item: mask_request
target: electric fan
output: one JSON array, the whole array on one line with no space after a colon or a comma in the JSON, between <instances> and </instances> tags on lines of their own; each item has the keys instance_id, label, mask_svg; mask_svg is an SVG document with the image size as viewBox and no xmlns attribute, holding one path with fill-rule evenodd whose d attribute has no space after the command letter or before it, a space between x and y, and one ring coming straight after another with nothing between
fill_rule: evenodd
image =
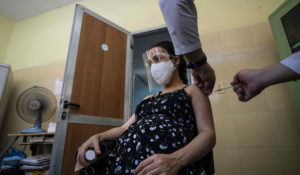
<instances>
[{"instance_id":1,"label":"electric fan","mask_svg":"<svg viewBox=\"0 0 300 175\"><path fill-rule=\"evenodd\" d=\"M30 123L34 123L34 127L32 128L22 130L21 133L38 133L45 132L47 131L41 128L42 121L46 121L50 119L55 113L57 108L57 101L55 96L51 91L47 89L42 87L34 86L24 91L18 98L16 107L18 115L24 120Z\"/></svg>"}]
</instances>

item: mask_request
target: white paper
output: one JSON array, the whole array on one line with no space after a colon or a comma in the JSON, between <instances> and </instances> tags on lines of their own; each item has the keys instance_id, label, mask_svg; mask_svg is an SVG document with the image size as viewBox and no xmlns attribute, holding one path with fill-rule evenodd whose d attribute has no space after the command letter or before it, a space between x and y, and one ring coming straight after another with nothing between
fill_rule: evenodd
<instances>
[{"instance_id":1,"label":"white paper","mask_svg":"<svg viewBox=\"0 0 300 175\"><path fill-rule=\"evenodd\" d=\"M55 132L56 127L56 123L52 122L50 122L48 127L47 132Z\"/></svg>"},{"instance_id":2,"label":"white paper","mask_svg":"<svg viewBox=\"0 0 300 175\"><path fill-rule=\"evenodd\" d=\"M56 79L55 83L54 94L57 95L61 95L62 88L63 84L63 79Z\"/></svg>"}]
</instances>

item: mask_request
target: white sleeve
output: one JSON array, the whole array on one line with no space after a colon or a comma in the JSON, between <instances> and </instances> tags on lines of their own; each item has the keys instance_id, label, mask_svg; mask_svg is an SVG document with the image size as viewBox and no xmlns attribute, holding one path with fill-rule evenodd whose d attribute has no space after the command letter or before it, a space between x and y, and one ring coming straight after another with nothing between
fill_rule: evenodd
<instances>
[{"instance_id":1,"label":"white sleeve","mask_svg":"<svg viewBox=\"0 0 300 175\"><path fill-rule=\"evenodd\" d=\"M160 7L170 35L175 49L175 54L180 55L185 54L201 48L201 43L199 37L198 31L197 16L197 11L193 0L159 0Z\"/></svg>"},{"instance_id":2,"label":"white sleeve","mask_svg":"<svg viewBox=\"0 0 300 175\"><path fill-rule=\"evenodd\" d=\"M286 66L291 69L298 74L300 74L300 51L297 52L292 55L281 61L281 65L282 64Z\"/></svg>"}]
</instances>

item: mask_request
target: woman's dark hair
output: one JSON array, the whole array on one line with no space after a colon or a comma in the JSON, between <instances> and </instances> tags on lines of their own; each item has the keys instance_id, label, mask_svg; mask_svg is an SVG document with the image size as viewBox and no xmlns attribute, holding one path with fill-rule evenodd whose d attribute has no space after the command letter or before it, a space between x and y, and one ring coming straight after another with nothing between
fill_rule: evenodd
<instances>
[{"instance_id":1,"label":"woman's dark hair","mask_svg":"<svg viewBox=\"0 0 300 175\"><path fill-rule=\"evenodd\" d=\"M178 69L179 75L179 76L181 80L184 84L188 84L188 80L186 74L186 61L184 60L182 55L179 55L180 59L179 70ZM172 43L173 42L167 41L163 41L161 42L160 42L152 46L151 48L156 47L160 47L165 49L170 55L175 56L176 56L175 53L174 47Z\"/></svg>"}]
</instances>

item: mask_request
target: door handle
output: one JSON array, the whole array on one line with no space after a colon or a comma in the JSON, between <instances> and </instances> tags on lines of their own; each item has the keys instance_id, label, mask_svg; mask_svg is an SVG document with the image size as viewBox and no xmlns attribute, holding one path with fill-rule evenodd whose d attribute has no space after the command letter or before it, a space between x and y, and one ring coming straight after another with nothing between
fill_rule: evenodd
<instances>
[{"instance_id":1,"label":"door handle","mask_svg":"<svg viewBox=\"0 0 300 175\"><path fill-rule=\"evenodd\" d=\"M78 104L72 103L66 100L65 99L63 106L64 109L66 109L70 107L78 109L80 108L80 105Z\"/></svg>"}]
</instances>

